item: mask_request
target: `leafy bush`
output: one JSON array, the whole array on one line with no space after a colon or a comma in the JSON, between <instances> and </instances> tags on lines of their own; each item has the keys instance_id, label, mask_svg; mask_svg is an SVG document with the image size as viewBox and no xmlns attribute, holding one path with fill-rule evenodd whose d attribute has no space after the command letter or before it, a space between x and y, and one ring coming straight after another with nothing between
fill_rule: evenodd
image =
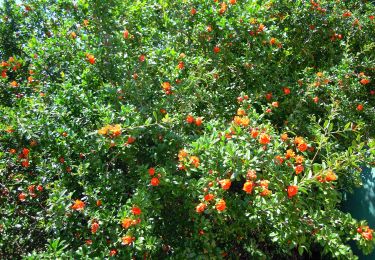
<instances>
[{"instance_id":1,"label":"leafy bush","mask_svg":"<svg viewBox=\"0 0 375 260\"><path fill-rule=\"evenodd\" d=\"M1 8L0 41L0 101L0 158L1 184L0 257L8 258L42 259L57 258L227 258L282 259L303 257L317 253L326 258L355 259L348 242L355 240L365 254L374 249L373 231L365 220L360 221L339 210L342 194L361 184L360 167L374 165L375 146L374 135L374 68L375 6L365 1L252 1L248 0L210 1L139 1L101 0L57 1L35 0L21 1L5 0Z\"/></svg>"}]
</instances>

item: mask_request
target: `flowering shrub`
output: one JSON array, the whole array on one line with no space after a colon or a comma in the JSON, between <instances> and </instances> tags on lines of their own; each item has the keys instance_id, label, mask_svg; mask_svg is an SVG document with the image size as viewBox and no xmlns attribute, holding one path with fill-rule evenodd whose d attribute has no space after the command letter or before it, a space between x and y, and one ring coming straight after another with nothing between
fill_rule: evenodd
<instances>
[{"instance_id":1,"label":"flowering shrub","mask_svg":"<svg viewBox=\"0 0 375 260\"><path fill-rule=\"evenodd\" d=\"M0 257L34 259L47 258L172 258L277 259L305 257L311 253L333 258L356 259L348 243L353 240L366 255L374 249L373 228L364 220L358 220L340 210L341 195L361 184L360 166L374 166L375 145L374 70L375 6L365 1L257 1L243 0L205 1L122 1L118 0L46 1L21 1L5 0L0 10L0 116L0 196L2 217L0 221Z\"/></svg>"}]
</instances>

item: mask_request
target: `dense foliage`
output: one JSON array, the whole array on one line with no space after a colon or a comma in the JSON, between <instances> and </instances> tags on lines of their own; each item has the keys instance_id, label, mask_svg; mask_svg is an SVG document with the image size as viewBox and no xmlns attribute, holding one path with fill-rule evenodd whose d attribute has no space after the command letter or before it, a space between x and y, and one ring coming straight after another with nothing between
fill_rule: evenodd
<instances>
[{"instance_id":1,"label":"dense foliage","mask_svg":"<svg viewBox=\"0 0 375 260\"><path fill-rule=\"evenodd\" d=\"M169 257L176 259L296 259L317 253L326 258L356 259L349 245L352 240L366 254L374 249L373 231L364 220L357 220L340 210L341 195L360 185L361 166L374 165L375 145L375 5L369 1L190 0L137 1L121 0L30 0L24 1L4 0L0 10L0 206L0 258L48 259L53 258L92 258L149 259Z\"/></svg>"}]
</instances>

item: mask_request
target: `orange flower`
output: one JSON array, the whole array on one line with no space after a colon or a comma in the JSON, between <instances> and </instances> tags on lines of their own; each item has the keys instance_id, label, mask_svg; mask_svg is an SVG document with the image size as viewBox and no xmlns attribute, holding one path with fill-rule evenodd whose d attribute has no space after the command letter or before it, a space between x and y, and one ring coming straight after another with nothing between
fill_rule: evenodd
<instances>
[{"instance_id":1,"label":"orange flower","mask_svg":"<svg viewBox=\"0 0 375 260\"><path fill-rule=\"evenodd\" d=\"M305 142L303 138L301 137L295 137L294 142L294 144L298 145Z\"/></svg>"},{"instance_id":2,"label":"orange flower","mask_svg":"<svg viewBox=\"0 0 375 260\"><path fill-rule=\"evenodd\" d=\"M196 206L196 211L197 213L201 213L204 212L205 208L206 210L206 204L205 203L201 203Z\"/></svg>"},{"instance_id":3,"label":"orange flower","mask_svg":"<svg viewBox=\"0 0 375 260\"><path fill-rule=\"evenodd\" d=\"M288 140L288 135L285 133L284 132L281 136L281 140L284 141L284 142Z\"/></svg>"},{"instance_id":4,"label":"orange flower","mask_svg":"<svg viewBox=\"0 0 375 260\"><path fill-rule=\"evenodd\" d=\"M303 142L299 144L298 147L299 151L303 152L307 150L307 144Z\"/></svg>"},{"instance_id":5,"label":"orange flower","mask_svg":"<svg viewBox=\"0 0 375 260\"><path fill-rule=\"evenodd\" d=\"M193 7L190 11L191 16L192 15L195 15L197 12L198 11L194 8Z\"/></svg>"},{"instance_id":6,"label":"orange flower","mask_svg":"<svg viewBox=\"0 0 375 260\"><path fill-rule=\"evenodd\" d=\"M210 201L214 199L215 196L212 194L208 194L204 196L204 200L206 201Z\"/></svg>"},{"instance_id":7,"label":"orange flower","mask_svg":"<svg viewBox=\"0 0 375 260\"><path fill-rule=\"evenodd\" d=\"M304 166L302 165L297 165L295 168L295 172L297 175L301 173L304 169Z\"/></svg>"},{"instance_id":8,"label":"orange flower","mask_svg":"<svg viewBox=\"0 0 375 260\"><path fill-rule=\"evenodd\" d=\"M219 53L220 52L220 48L217 46L216 45L213 49L214 53Z\"/></svg>"},{"instance_id":9,"label":"orange flower","mask_svg":"<svg viewBox=\"0 0 375 260\"><path fill-rule=\"evenodd\" d=\"M124 218L121 223L122 227L126 229L133 225L133 220L129 218Z\"/></svg>"},{"instance_id":10,"label":"orange flower","mask_svg":"<svg viewBox=\"0 0 375 260\"><path fill-rule=\"evenodd\" d=\"M94 235L96 233L99 228L99 223L95 221L95 222L92 223L91 227L91 231Z\"/></svg>"},{"instance_id":11,"label":"orange flower","mask_svg":"<svg viewBox=\"0 0 375 260\"><path fill-rule=\"evenodd\" d=\"M184 67L184 63L185 62L181 61L179 62L177 68L178 66L178 69L182 70Z\"/></svg>"},{"instance_id":12,"label":"orange flower","mask_svg":"<svg viewBox=\"0 0 375 260\"><path fill-rule=\"evenodd\" d=\"M96 203L96 204L99 208L102 204L102 201L101 200L97 200Z\"/></svg>"},{"instance_id":13,"label":"orange flower","mask_svg":"<svg viewBox=\"0 0 375 260\"><path fill-rule=\"evenodd\" d=\"M365 229L364 230L361 235L362 235L362 236L365 240L370 241L373 239L373 229L371 229L367 226L363 228Z\"/></svg>"},{"instance_id":14,"label":"orange flower","mask_svg":"<svg viewBox=\"0 0 375 260\"><path fill-rule=\"evenodd\" d=\"M265 197L270 195L270 194L273 192L268 189L267 188L263 189L264 190L260 193L260 197L261 196Z\"/></svg>"},{"instance_id":15,"label":"orange flower","mask_svg":"<svg viewBox=\"0 0 375 260\"><path fill-rule=\"evenodd\" d=\"M141 209L140 208L135 206L134 208L133 206L131 210L134 215L140 215L141 213Z\"/></svg>"},{"instance_id":16,"label":"orange flower","mask_svg":"<svg viewBox=\"0 0 375 260\"><path fill-rule=\"evenodd\" d=\"M362 104L358 104L356 109L359 111L362 111L364 107L363 106Z\"/></svg>"},{"instance_id":17,"label":"orange flower","mask_svg":"<svg viewBox=\"0 0 375 260\"><path fill-rule=\"evenodd\" d=\"M281 164L285 161L284 160L280 155L276 155L278 156L275 156L276 162L280 164Z\"/></svg>"},{"instance_id":18,"label":"orange flower","mask_svg":"<svg viewBox=\"0 0 375 260\"><path fill-rule=\"evenodd\" d=\"M271 105L274 107L278 108L279 106L279 104L276 100L274 103L273 101Z\"/></svg>"},{"instance_id":19,"label":"orange flower","mask_svg":"<svg viewBox=\"0 0 375 260\"><path fill-rule=\"evenodd\" d=\"M6 78L7 76L7 70L2 70L1 74L2 78Z\"/></svg>"},{"instance_id":20,"label":"orange flower","mask_svg":"<svg viewBox=\"0 0 375 260\"><path fill-rule=\"evenodd\" d=\"M135 239L135 237L132 237L128 235L127 235L123 237L122 238L122 244L125 245L130 245Z\"/></svg>"},{"instance_id":21,"label":"orange flower","mask_svg":"<svg viewBox=\"0 0 375 260\"><path fill-rule=\"evenodd\" d=\"M259 185L264 188L267 189L268 189L269 181L267 180L261 180Z\"/></svg>"},{"instance_id":22,"label":"orange flower","mask_svg":"<svg viewBox=\"0 0 375 260\"><path fill-rule=\"evenodd\" d=\"M230 179L222 179L224 180L220 180L219 183L221 185L222 189L227 190L230 188L231 184L231 183Z\"/></svg>"},{"instance_id":23,"label":"orange flower","mask_svg":"<svg viewBox=\"0 0 375 260\"><path fill-rule=\"evenodd\" d=\"M227 4L224 2L223 1L220 5L221 7L219 11L220 14L223 14L227 9Z\"/></svg>"},{"instance_id":24,"label":"orange flower","mask_svg":"<svg viewBox=\"0 0 375 260\"><path fill-rule=\"evenodd\" d=\"M197 117L199 118L196 118L195 122L196 126L201 126L202 124L202 120L203 122L202 117Z\"/></svg>"},{"instance_id":25,"label":"orange flower","mask_svg":"<svg viewBox=\"0 0 375 260\"><path fill-rule=\"evenodd\" d=\"M242 116L246 115L246 113L244 109L240 108L238 108L237 113L238 116Z\"/></svg>"},{"instance_id":26,"label":"orange flower","mask_svg":"<svg viewBox=\"0 0 375 260\"><path fill-rule=\"evenodd\" d=\"M22 202L26 200L26 196L28 196L24 193L22 192L18 195L18 199Z\"/></svg>"},{"instance_id":27,"label":"orange flower","mask_svg":"<svg viewBox=\"0 0 375 260\"><path fill-rule=\"evenodd\" d=\"M194 117L191 115L189 115L186 117L186 121L189 125L190 124L194 123Z\"/></svg>"},{"instance_id":28,"label":"orange flower","mask_svg":"<svg viewBox=\"0 0 375 260\"><path fill-rule=\"evenodd\" d=\"M161 181L157 178L156 177L152 178L150 182L152 186L158 186L160 182Z\"/></svg>"},{"instance_id":29,"label":"orange flower","mask_svg":"<svg viewBox=\"0 0 375 260\"><path fill-rule=\"evenodd\" d=\"M94 55L90 54L87 54L86 57L87 61L91 64L95 64L96 61Z\"/></svg>"},{"instance_id":30,"label":"orange flower","mask_svg":"<svg viewBox=\"0 0 375 260\"><path fill-rule=\"evenodd\" d=\"M166 91L171 91L171 84L168 82L163 82L162 85L163 90Z\"/></svg>"},{"instance_id":31,"label":"orange flower","mask_svg":"<svg viewBox=\"0 0 375 260\"><path fill-rule=\"evenodd\" d=\"M254 138L258 138L256 137L260 134L259 133L256 129L252 129L251 132L251 136Z\"/></svg>"},{"instance_id":32,"label":"orange flower","mask_svg":"<svg viewBox=\"0 0 375 260\"><path fill-rule=\"evenodd\" d=\"M218 211L224 211L226 208L226 202L222 199L220 199L216 204L216 206L215 206Z\"/></svg>"},{"instance_id":33,"label":"orange flower","mask_svg":"<svg viewBox=\"0 0 375 260\"><path fill-rule=\"evenodd\" d=\"M77 210L79 211L84 209L85 207L85 203L82 201L78 199L77 199L71 207L73 210Z\"/></svg>"},{"instance_id":34,"label":"orange flower","mask_svg":"<svg viewBox=\"0 0 375 260\"><path fill-rule=\"evenodd\" d=\"M251 169L247 171L247 173L246 178L250 180L255 180L257 178L256 171Z\"/></svg>"},{"instance_id":35,"label":"orange flower","mask_svg":"<svg viewBox=\"0 0 375 260\"><path fill-rule=\"evenodd\" d=\"M363 85L365 85L369 83L371 81L369 79L365 78L363 79L361 79L360 83Z\"/></svg>"},{"instance_id":36,"label":"orange flower","mask_svg":"<svg viewBox=\"0 0 375 260\"><path fill-rule=\"evenodd\" d=\"M238 116L235 116L233 121L235 124L240 126L242 123L242 118Z\"/></svg>"},{"instance_id":37,"label":"orange flower","mask_svg":"<svg viewBox=\"0 0 375 260\"><path fill-rule=\"evenodd\" d=\"M288 197L291 198L297 194L298 192L298 186L292 185L290 187L289 185L287 190L288 194Z\"/></svg>"},{"instance_id":38,"label":"orange flower","mask_svg":"<svg viewBox=\"0 0 375 260\"><path fill-rule=\"evenodd\" d=\"M286 156L285 154L286 159L293 158L295 157L295 153L292 149L288 149L286 152Z\"/></svg>"},{"instance_id":39,"label":"orange flower","mask_svg":"<svg viewBox=\"0 0 375 260\"><path fill-rule=\"evenodd\" d=\"M185 149L181 149L178 154L179 161L181 161L188 156L188 154Z\"/></svg>"},{"instance_id":40,"label":"orange flower","mask_svg":"<svg viewBox=\"0 0 375 260\"><path fill-rule=\"evenodd\" d=\"M245 116L245 117L242 118L241 122L242 126L247 127L249 125L250 121L250 119L249 118Z\"/></svg>"},{"instance_id":41,"label":"orange flower","mask_svg":"<svg viewBox=\"0 0 375 260\"><path fill-rule=\"evenodd\" d=\"M255 185L254 182L250 181L246 181L243 186L243 189L242 190L249 194L253 192L252 191Z\"/></svg>"},{"instance_id":42,"label":"orange flower","mask_svg":"<svg viewBox=\"0 0 375 260\"><path fill-rule=\"evenodd\" d=\"M135 140L135 137L129 136L127 140L127 144L131 144L135 142L136 138Z\"/></svg>"},{"instance_id":43,"label":"orange flower","mask_svg":"<svg viewBox=\"0 0 375 260\"><path fill-rule=\"evenodd\" d=\"M229 3L233 5L235 5L237 0L229 0Z\"/></svg>"},{"instance_id":44,"label":"orange flower","mask_svg":"<svg viewBox=\"0 0 375 260\"><path fill-rule=\"evenodd\" d=\"M296 155L295 161L296 163L301 164L303 163L304 159L304 157L300 155L298 155L297 157Z\"/></svg>"},{"instance_id":45,"label":"orange flower","mask_svg":"<svg viewBox=\"0 0 375 260\"><path fill-rule=\"evenodd\" d=\"M15 81L13 81L9 84L13 87L17 87L18 85L19 84Z\"/></svg>"},{"instance_id":46,"label":"orange flower","mask_svg":"<svg viewBox=\"0 0 375 260\"><path fill-rule=\"evenodd\" d=\"M260 136L259 141L260 144L264 144L264 145L269 143L270 141L270 136L268 134L264 133L263 132Z\"/></svg>"},{"instance_id":47,"label":"orange flower","mask_svg":"<svg viewBox=\"0 0 375 260\"><path fill-rule=\"evenodd\" d=\"M198 157L196 156L191 156L190 159L191 164L196 168L198 168L200 163L200 161Z\"/></svg>"},{"instance_id":48,"label":"orange flower","mask_svg":"<svg viewBox=\"0 0 375 260\"><path fill-rule=\"evenodd\" d=\"M338 177L337 176L332 170L328 170L326 174L325 180L329 182L332 181L336 181Z\"/></svg>"},{"instance_id":49,"label":"orange flower","mask_svg":"<svg viewBox=\"0 0 375 260\"><path fill-rule=\"evenodd\" d=\"M277 41L276 38L274 38L272 37L269 42L271 46L272 45L275 45Z\"/></svg>"}]
</instances>

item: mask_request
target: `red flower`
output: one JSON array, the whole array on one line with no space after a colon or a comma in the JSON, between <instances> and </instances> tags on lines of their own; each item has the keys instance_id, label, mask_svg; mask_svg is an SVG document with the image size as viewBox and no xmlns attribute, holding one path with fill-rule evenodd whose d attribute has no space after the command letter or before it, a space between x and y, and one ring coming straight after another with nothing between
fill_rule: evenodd
<instances>
[{"instance_id":1,"label":"red flower","mask_svg":"<svg viewBox=\"0 0 375 260\"><path fill-rule=\"evenodd\" d=\"M221 185L222 189L227 190L229 189L231 185L231 181L228 179L222 179L224 180L220 180L219 183Z\"/></svg>"},{"instance_id":2,"label":"red flower","mask_svg":"<svg viewBox=\"0 0 375 260\"><path fill-rule=\"evenodd\" d=\"M135 206L136 207L132 207L132 209L131 209L133 214L136 215L140 215L141 213L141 209L140 208Z\"/></svg>"},{"instance_id":3,"label":"red flower","mask_svg":"<svg viewBox=\"0 0 375 260\"><path fill-rule=\"evenodd\" d=\"M216 45L213 49L214 53L219 53L220 52L220 48L217 46Z\"/></svg>"},{"instance_id":4,"label":"red flower","mask_svg":"<svg viewBox=\"0 0 375 260\"><path fill-rule=\"evenodd\" d=\"M289 94L291 93L290 89L288 87L284 87L283 90L284 94L288 95Z\"/></svg>"},{"instance_id":5,"label":"red flower","mask_svg":"<svg viewBox=\"0 0 375 260\"><path fill-rule=\"evenodd\" d=\"M117 250L115 249L111 249L113 250L110 250L109 256L115 256L117 254Z\"/></svg>"},{"instance_id":6,"label":"red flower","mask_svg":"<svg viewBox=\"0 0 375 260\"><path fill-rule=\"evenodd\" d=\"M117 255L117 250L115 249L111 249L111 251L109 251L109 256L113 256Z\"/></svg>"},{"instance_id":7,"label":"red flower","mask_svg":"<svg viewBox=\"0 0 375 260\"><path fill-rule=\"evenodd\" d=\"M180 61L178 64L178 69L182 70L184 67L184 62Z\"/></svg>"},{"instance_id":8,"label":"red flower","mask_svg":"<svg viewBox=\"0 0 375 260\"><path fill-rule=\"evenodd\" d=\"M288 194L288 197L291 198L297 194L298 192L298 186L292 185L290 187L289 185L287 190Z\"/></svg>"},{"instance_id":9,"label":"red flower","mask_svg":"<svg viewBox=\"0 0 375 260\"><path fill-rule=\"evenodd\" d=\"M216 204L216 209L219 211L224 211L226 208L226 202L222 199L220 199Z\"/></svg>"},{"instance_id":10,"label":"red flower","mask_svg":"<svg viewBox=\"0 0 375 260\"><path fill-rule=\"evenodd\" d=\"M150 176L153 176L155 173L155 168L152 167L148 169L148 172Z\"/></svg>"},{"instance_id":11,"label":"red flower","mask_svg":"<svg viewBox=\"0 0 375 260\"><path fill-rule=\"evenodd\" d=\"M195 15L197 12L198 11L194 8L193 7L190 11L191 16L192 15Z\"/></svg>"},{"instance_id":12,"label":"red flower","mask_svg":"<svg viewBox=\"0 0 375 260\"><path fill-rule=\"evenodd\" d=\"M128 39L129 37L129 31L127 30L126 29L123 33L123 35L124 39Z\"/></svg>"},{"instance_id":13,"label":"red flower","mask_svg":"<svg viewBox=\"0 0 375 260\"><path fill-rule=\"evenodd\" d=\"M146 58L146 56L142 54L142 55L139 56L139 60L140 62L144 62Z\"/></svg>"},{"instance_id":14,"label":"red flower","mask_svg":"<svg viewBox=\"0 0 375 260\"><path fill-rule=\"evenodd\" d=\"M136 139L134 137L130 136L129 136L127 140L127 144L131 144L135 142Z\"/></svg>"},{"instance_id":15,"label":"red flower","mask_svg":"<svg viewBox=\"0 0 375 260\"><path fill-rule=\"evenodd\" d=\"M23 155L28 156L30 152L30 150L26 148L25 149L24 147L22 151Z\"/></svg>"},{"instance_id":16,"label":"red flower","mask_svg":"<svg viewBox=\"0 0 375 260\"><path fill-rule=\"evenodd\" d=\"M21 165L26 168L29 167L29 161L27 160L23 160L25 161L22 161Z\"/></svg>"},{"instance_id":17,"label":"red flower","mask_svg":"<svg viewBox=\"0 0 375 260\"><path fill-rule=\"evenodd\" d=\"M158 186L160 182L160 180L159 179L155 177L156 178L152 178L150 182L152 186Z\"/></svg>"},{"instance_id":18,"label":"red flower","mask_svg":"<svg viewBox=\"0 0 375 260\"><path fill-rule=\"evenodd\" d=\"M359 111L362 111L364 107L363 106L362 104L358 104L356 109Z\"/></svg>"},{"instance_id":19,"label":"red flower","mask_svg":"<svg viewBox=\"0 0 375 260\"><path fill-rule=\"evenodd\" d=\"M267 93L265 96L268 101L270 101L272 98L272 93Z\"/></svg>"},{"instance_id":20,"label":"red flower","mask_svg":"<svg viewBox=\"0 0 375 260\"><path fill-rule=\"evenodd\" d=\"M206 210L206 204L205 203L201 203L196 206L196 211L197 213L201 213L204 212L205 208Z\"/></svg>"}]
</instances>

